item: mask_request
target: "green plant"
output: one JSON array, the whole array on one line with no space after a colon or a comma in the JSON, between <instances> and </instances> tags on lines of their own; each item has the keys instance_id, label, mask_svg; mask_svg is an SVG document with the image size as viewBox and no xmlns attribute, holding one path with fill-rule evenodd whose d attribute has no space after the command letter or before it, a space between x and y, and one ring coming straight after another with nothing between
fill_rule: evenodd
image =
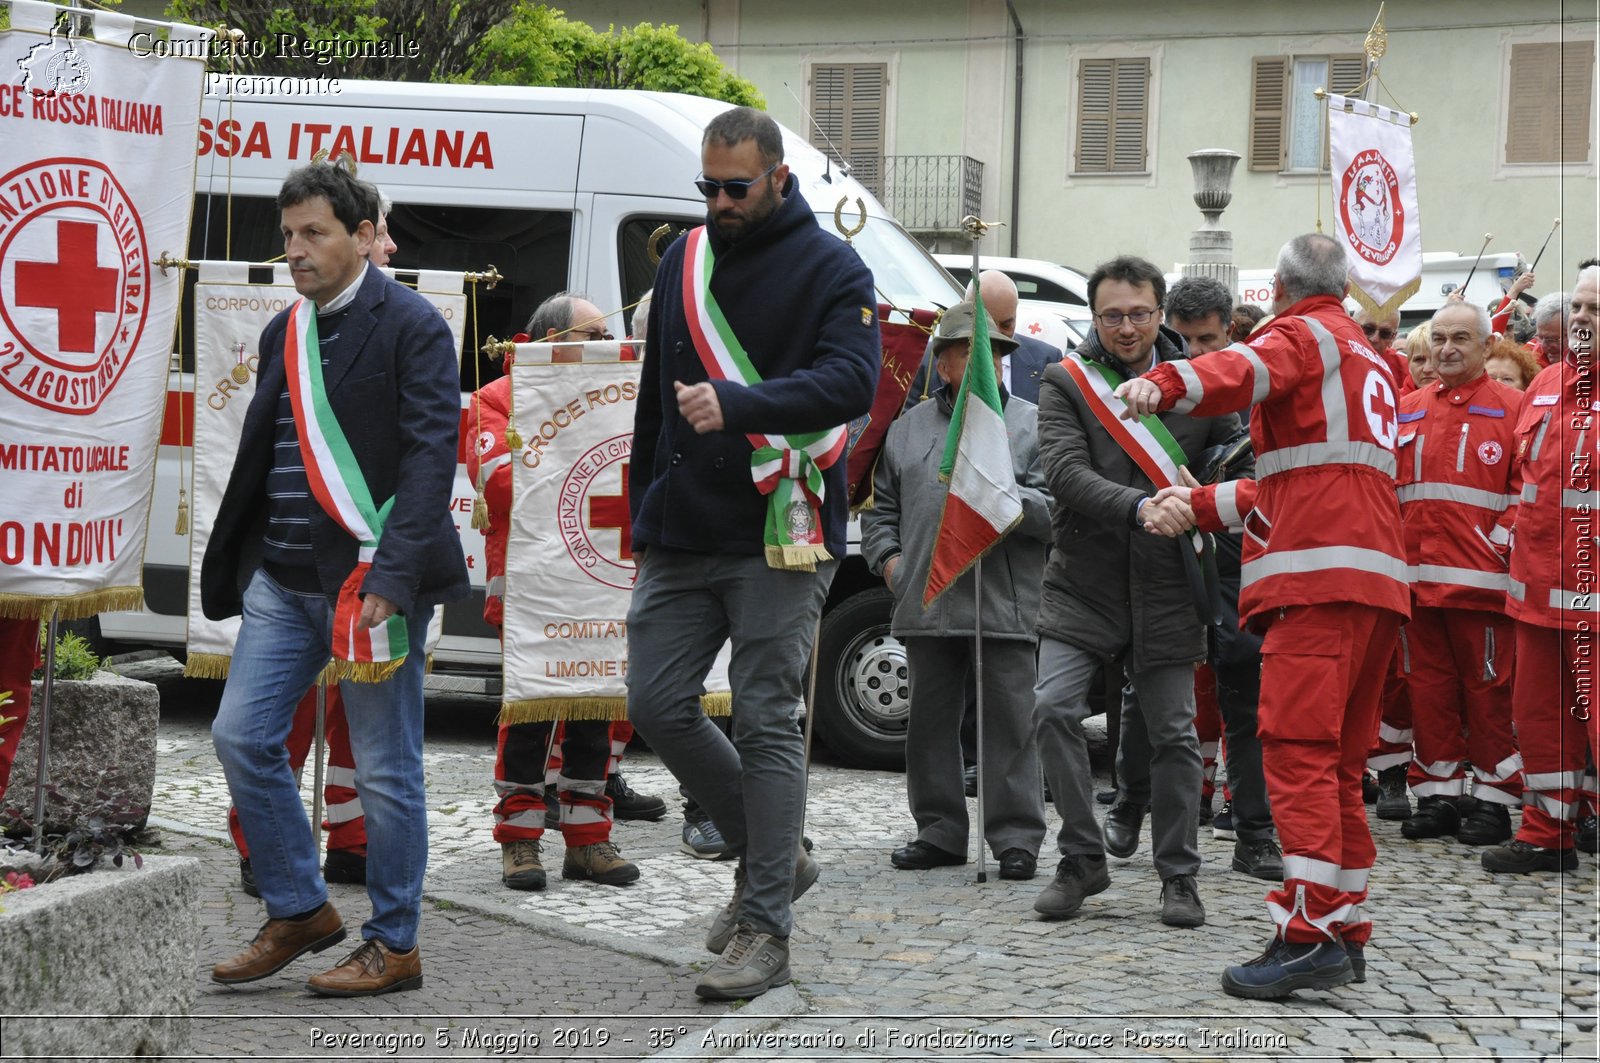
<instances>
[{"instance_id":1,"label":"green plant","mask_svg":"<svg viewBox=\"0 0 1600 1063\"><path fill-rule=\"evenodd\" d=\"M87 641L81 636L73 632L60 632L57 638L55 652L55 679L69 681L90 679L100 667L101 660ZM42 678L43 666L34 670L34 678Z\"/></svg>"},{"instance_id":2,"label":"green plant","mask_svg":"<svg viewBox=\"0 0 1600 1063\"><path fill-rule=\"evenodd\" d=\"M136 868L142 867L142 855L129 844L147 817L148 809L127 800L120 770L112 767L98 774L91 799L83 804L70 828L63 833L46 833L42 840L42 855L49 857L62 874L75 874L95 870L106 859L120 868L125 858L131 858ZM32 825L26 821L18 807L8 809L0 826L6 834L25 835L32 831ZM44 791L55 802L68 806L69 798L55 785L47 784Z\"/></svg>"}]
</instances>

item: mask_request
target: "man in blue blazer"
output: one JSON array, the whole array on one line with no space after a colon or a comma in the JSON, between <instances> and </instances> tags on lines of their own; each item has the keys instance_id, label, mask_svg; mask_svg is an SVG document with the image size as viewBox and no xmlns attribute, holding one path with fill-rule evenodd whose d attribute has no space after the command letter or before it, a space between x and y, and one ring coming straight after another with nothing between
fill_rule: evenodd
<instances>
[{"instance_id":1,"label":"man in blue blazer","mask_svg":"<svg viewBox=\"0 0 1600 1063\"><path fill-rule=\"evenodd\" d=\"M1050 344L1016 332L1019 295L1014 282L1000 270L985 270L979 274L979 289L986 313L996 330L1017 344L1017 348L1002 359L1001 384L1009 394L1034 404L1038 402L1040 380L1046 367L1062 360L1062 352ZM908 392L905 406L907 410L935 392L938 387L929 381L928 374L932 359L930 338L929 348Z\"/></svg>"},{"instance_id":2,"label":"man in blue blazer","mask_svg":"<svg viewBox=\"0 0 1600 1063\"><path fill-rule=\"evenodd\" d=\"M202 563L201 606L213 620L243 614L213 737L247 841L268 920L244 953L213 968L213 981L232 984L268 977L305 952L330 948L346 936L318 867L317 846L289 767L285 744L296 704L331 661L346 669L342 692L356 768L355 786L367 818L371 918L362 928L363 943L342 964L308 981L312 992L350 997L418 987L423 979L416 940L427 840L422 744L424 641L434 606L466 596L469 586L462 548L450 514L459 430L459 376L452 337L439 314L427 301L366 263L379 217L378 193L337 164L315 163L290 173L277 197L287 260L300 300L270 321L258 343L258 376L234 465ZM341 498L366 493L376 514L353 522Z\"/></svg>"}]
</instances>

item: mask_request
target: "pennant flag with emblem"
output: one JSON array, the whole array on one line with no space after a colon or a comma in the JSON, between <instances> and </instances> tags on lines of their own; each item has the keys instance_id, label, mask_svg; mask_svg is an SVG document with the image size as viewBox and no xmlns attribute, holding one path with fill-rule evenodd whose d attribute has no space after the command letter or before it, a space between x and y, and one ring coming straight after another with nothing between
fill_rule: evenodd
<instances>
[{"instance_id":1,"label":"pennant flag with emblem","mask_svg":"<svg viewBox=\"0 0 1600 1063\"><path fill-rule=\"evenodd\" d=\"M1022 504L1015 479L990 341L987 318L981 299L976 299L970 356L955 404L939 476L950 484L936 535L923 603L926 607L1022 520Z\"/></svg>"},{"instance_id":2,"label":"pennant flag with emblem","mask_svg":"<svg viewBox=\"0 0 1600 1063\"><path fill-rule=\"evenodd\" d=\"M1352 298L1378 318L1389 315L1419 289L1422 264L1420 227L1410 115L1365 101L1329 94L1328 124L1333 196L1334 235L1346 249Z\"/></svg>"}]
</instances>

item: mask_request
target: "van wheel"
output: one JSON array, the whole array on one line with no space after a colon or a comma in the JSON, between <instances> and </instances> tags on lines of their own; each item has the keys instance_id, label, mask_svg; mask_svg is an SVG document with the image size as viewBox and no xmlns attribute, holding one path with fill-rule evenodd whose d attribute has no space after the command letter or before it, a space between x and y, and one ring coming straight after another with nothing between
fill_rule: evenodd
<instances>
[{"instance_id":1,"label":"van wheel","mask_svg":"<svg viewBox=\"0 0 1600 1063\"><path fill-rule=\"evenodd\" d=\"M860 592L836 606L823 617L818 645L818 688L816 694L816 732L843 763L856 767L903 770L905 740L909 710L909 679L904 645L889 632L895 598L885 587Z\"/></svg>"}]
</instances>

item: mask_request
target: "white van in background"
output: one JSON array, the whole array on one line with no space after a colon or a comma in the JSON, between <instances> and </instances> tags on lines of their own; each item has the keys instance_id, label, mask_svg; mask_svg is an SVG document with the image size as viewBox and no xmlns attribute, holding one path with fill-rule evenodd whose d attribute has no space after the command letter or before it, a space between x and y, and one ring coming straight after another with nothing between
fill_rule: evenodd
<instances>
[{"instance_id":1,"label":"white van in background","mask_svg":"<svg viewBox=\"0 0 1600 1063\"><path fill-rule=\"evenodd\" d=\"M378 185L394 203L388 228L399 249L390 265L402 281L415 269L498 270L505 280L470 299L461 381L463 416L472 390L500 375L499 365L477 351L490 335L504 339L519 331L540 300L562 289L584 292L609 315L613 334L630 333L628 308L652 285L658 255L679 233L704 221L705 201L695 188L703 128L728 103L667 93L339 81L327 95L212 95L226 81L215 78L202 105L194 215L187 258L262 262L282 255L275 196L285 175L321 150L355 155L360 177ZM144 573L146 609L100 616L103 639L183 647L190 540L174 533L180 469L190 467L179 425L192 425L192 271L188 271L178 363L171 380ZM948 306L961 297L951 280L864 188L793 132L785 130L785 157L824 230L836 233L836 206L848 228L867 215L851 242L872 271L881 301L902 310ZM904 736L905 681L863 702L860 676L830 676L830 669L866 668L866 660L823 661L817 727L838 753L862 763L893 763ZM483 537L469 526L474 493L461 466L452 505L472 570L473 596L445 608L435 668L499 669L499 640L483 620ZM857 658L887 634L888 610L876 596L877 607L841 613L850 626L823 639ZM887 595L856 555L841 564L827 607L829 614L859 594Z\"/></svg>"}]
</instances>

